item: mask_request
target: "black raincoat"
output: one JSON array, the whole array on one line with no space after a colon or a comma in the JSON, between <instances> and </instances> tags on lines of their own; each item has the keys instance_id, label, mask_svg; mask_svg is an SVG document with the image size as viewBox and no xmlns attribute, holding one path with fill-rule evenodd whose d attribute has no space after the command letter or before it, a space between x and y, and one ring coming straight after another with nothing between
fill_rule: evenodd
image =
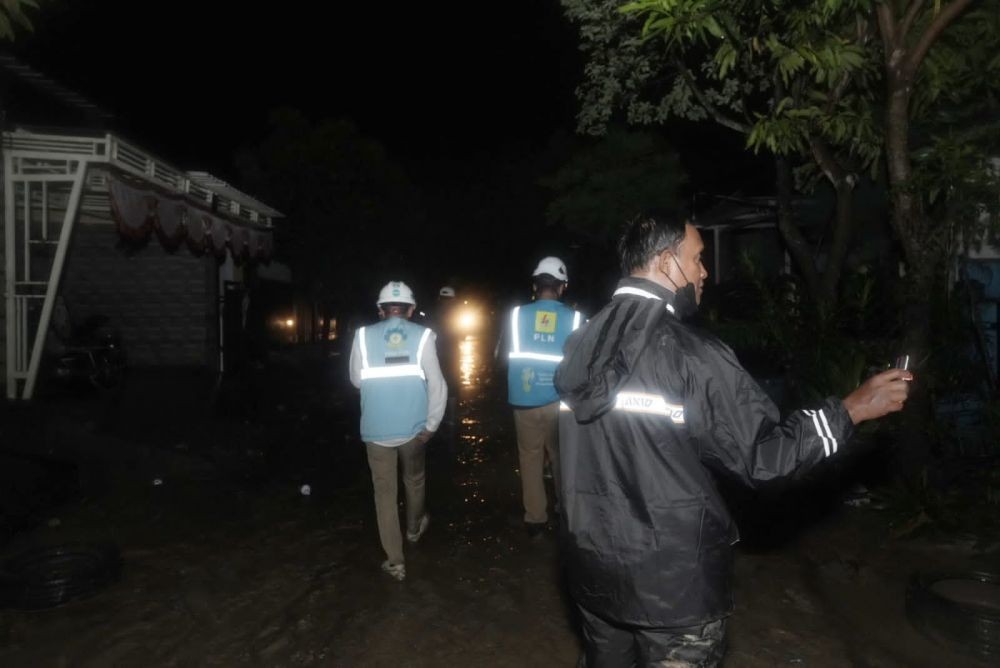
<instances>
[{"instance_id":1,"label":"black raincoat","mask_svg":"<svg viewBox=\"0 0 1000 668\"><path fill-rule=\"evenodd\" d=\"M830 398L812 410L799 410L781 420L777 408L737 360L733 352L719 340L678 320L672 313L673 293L645 279L623 278L611 302L568 339L555 382L561 396L560 443L562 474L562 528L572 595L584 608L616 624L655 628L689 626L725 617L731 612L731 547L738 539L738 531L717 490L711 470L735 476L749 485L801 472L835 454L852 434L853 425L840 399Z\"/></svg>"}]
</instances>

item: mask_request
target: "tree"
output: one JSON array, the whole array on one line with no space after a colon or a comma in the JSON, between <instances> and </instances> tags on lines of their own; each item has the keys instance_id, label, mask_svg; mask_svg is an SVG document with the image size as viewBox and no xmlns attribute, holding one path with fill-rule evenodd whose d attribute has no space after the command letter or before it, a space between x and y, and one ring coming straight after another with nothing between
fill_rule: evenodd
<instances>
[{"instance_id":1,"label":"tree","mask_svg":"<svg viewBox=\"0 0 1000 668\"><path fill-rule=\"evenodd\" d=\"M541 180L541 184L553 193L546 214L549 224L557 224L591 237L603 237L635 212L637 202L647 207L671 208L678 204L678 188L684 180L678 157L663 138L651 132L637 132L613 128L601 139L590 140L576 149L556 172Z\"/></svg>"},{"instance_id":2,"label":"tree","mask_svg":"<svg viewBox=\"0 0 1000 668\"><path fill-rule=\"evenodd\" d=\"M23 29L29 31L33 30L33 25L25 9L30 8L34 10L38 9L39 0L0 0L0 39L11 41L16 39L15 25Z\"/></svg>"},{"instance_id":3,"label":"tree","mask_svg":"<svg viewBox=\"0 0 1000 668\"><path fill-rule=\"evenodd\" d=\"M413 264L420 259L420 205L417 191L379 143L360 134L351 121L329 119L313 124L298 111L285 108L272 113L272 132L259 146L240 152L236 162L245 185L281 210L287 217L278 223L278 251L290 262L297 281L319 303L337 308L358 306L358 286L368 286L369 292L391 275L403 278L399 273L404 266L413 272L421 269Z\"/></svg>"},{"instance_id":4,"label":"tree","mask_svg":"<svg viewBox=\"0 0 1000 668\"><path fill-rule=\"evenodd\" d=\"M1000 85L1000 60L995 47L1000 35L1000 3L995 0L881 0L821 0L793 4L779 0L751 0L747 2L722 2L637 0L622 8L645 18L644 36L662 38L667 46L701 41L710 48L714 76L724 79L742 60L757 56L776 67L771 114L758 114L748 136L748 146L787 155L808 147L818 165L834 183L836 167L825 159L830 146L876 173L884 157L893 203L891 221L919 290L929 289L946 228L924 213L930 201L915 190L913 162L917 146L926 156L945 146L935 140L958 108L982 110L984 101L991 101L994 113Z\"/></svg>"},{"instance_id":5,"label":"tree","mask_svg":"<svg viewBox=\"0 0 1000 668\"><path fill-rule=\"evenodd\" d=\"M748 148L770 151L779 162L787 157L810 160L814 171L830 181L841 195L863 171L886 178L892 202L891 224L902 249L912 293L906 309L907 350L920 360L930 354L928 295L942 283L951 245L959 229L966 239L983 237L985 221L996 221L997 170L988 160L991 138L995 149L997 100L1000 89L1000 58L995 47L1000 37L1000 0L805 0L637 0L622 7L610 2L564 0L564 7L588 10L579 15L588 27L582 33L584 47L600 57L592 58L581 98L597 110L581 116L581 121L601 119L601 114L622 105L633 120L663 120L672 114L706 118L746 134ZM824 284L833 285L834 260L849 238L851 219L840 211ZM913 432L908 453L915 463L926 459L927 439ZM808 282L810 270L787 225L781 229ZM910 403L921 416L930 414L925 394L918 392ZM642 98L652 89L662 96L654 103ZM624 13L624 19L608 13L613 8ZM907 420L919 432L920 420ZM606 55L620 43L622 52ZM624 66L623 54L633 61Z\"/></svg>"},{"instance_id":6,"label":"tree","mask_svg":"<svg viewBox=\"0 0 1000 668\"><path fill-rule=\"evenodd\" d=\"M761 135L758 120L770 118L789 90L802 91L810 81L793 58L769 58L765 50L777 47L775 35L801 23L806 11L787 7L779 11L765 1L645 3L638 2L622 7L621 3L607 0L563 0L567 15L580 26L582 47L588 55L584 83L578 91L581 100L580 131L600 134L619 108L631 124L662 123L674 117L711 122L742 135L752 148L767 148L774 156L777 179L779 228L809 290L818 302L833 302L852 230L852 191L858 178L856 165L848 165L842 153L831 148L825 137L815 132L806 145L797 145L773 126L767 135ZM789 157L810 152L837 195L837 216L824 262L799 231L791 212L792 180ZM856 63L848 43L828 40L808 51L839 62Z\"/></svg>"},{"instance_id":7,"label":"tree","mask_svg":"<svg viewBox=\"0 0 1000 668\"><path fill-rule=\"evenodd\" d=\"M1000 3L994 1L954 0L950 3L913 1L875 4L874 11L882 43L881 62L886 99L884 125L886 165L893 199L892 224L900 240L917 291L931 289L937 271L941 269L941 250L946 247L952 230L929 212L940 194L957 200L963 187L955 179L965 183L980 180L991 173L974 145L992 137L994 149L999 123L985 118L984 110L995 117L1000 86L1000 54L995 47L1000 36ZM928 184L930 176L950 185L944 193L937 187L924 192L919 186ZM954 125L956 121L964 123L958 132L945 130L944 125ZM956 162L956 148L970 160ZM979 237L981 230L966 230ZM948 164L946 171L934 168Z\"/></svg>"},{"instance_id":8,"label":"tree","mask_svg":"<svg viewBox=\"0 0 1000 668\"><path fill-rule=\"evenodd\" d=\"M848 0L671 0L638 0L624 5L610 0L562 0L568 16L580 25L582 45L589 57L581 90L580 128L599 132L620 108L631 122L661 122L673 116L713 122L745 135L749 149L770 151L776 159L779 199L787 202L791 186L786 163L787 159L807 160L811 169L799 172L803 186L818 176L827 180L837 193L838 213L826 264L821 272L813 252L798 233L789 211L779 211L779 228L815 298L832 300L852 232L851 190L865 171L877 177L886 163L893 197L893 225L911 267L919 264L919 223L912 223L917 200L912 193L908 118L926 114L945 98L967 102L996 81L997 1L981 0L974 15L962 17L971 0L953 2ZM920 69L930 53L932 67ZM978 42L964 36L974 32Z\"/></svg>"}]
</instances>

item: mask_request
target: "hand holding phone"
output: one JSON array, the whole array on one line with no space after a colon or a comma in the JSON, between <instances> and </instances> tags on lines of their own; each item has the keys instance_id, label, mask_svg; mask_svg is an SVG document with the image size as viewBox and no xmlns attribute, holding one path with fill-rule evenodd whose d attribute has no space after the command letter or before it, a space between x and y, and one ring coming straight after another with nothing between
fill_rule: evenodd
<instances>
[{"instance_id":1,"label":"hand holding phone","mask_svg":"<svg viewBox=\"0 0 1000 668\"><path fill-rule=\"evenodd\" d=\"M909 365L909 356L901 356L896 362L895 367L876 374L870 378L849 395L843 399L843 404L855 425L867 420L879 418L889 413L896 412L903 408L909 392L909 384L913 377L912 373L905 367Z\"/></svg>"}]
</instances>

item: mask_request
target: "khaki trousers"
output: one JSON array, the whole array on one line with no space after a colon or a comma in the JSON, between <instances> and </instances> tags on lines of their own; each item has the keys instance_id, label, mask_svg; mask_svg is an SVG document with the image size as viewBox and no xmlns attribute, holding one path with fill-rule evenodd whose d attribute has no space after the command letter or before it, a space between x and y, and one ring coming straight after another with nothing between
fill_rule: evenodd
<instances>
[{"instance_id":1,"label":"khaki trousers","mask_svg":"<svg viewBox=\"0 0 1000 668\"><path fill-rule=\"evenodd\" d=\"M397 483L397 459L402 465L402 474L406 500L405 506L408 533L416 533L425 511L425 464L426 440L421 435L395 448L366 442L367 456L372 478L378 529L381 543L389 562L394 565L404 563L404 558L398 508Z\"/></svg>"},{"instance_id":2,"label":"khaki trousers","mask_svg":"<svg viewBox=\"0 0 1000 668\"><path fill-rule=\"evenodd\" d=\"M524 511L524 521L528 523L544 523L548 521L546 492L543 478L545 457L548 457L551 472L553 476L557 504L559 495L560 474L558 444L558 428L559 402L554 402L543 406L534 408L518 408L514 410L514 417L517 439Z\"/></svg>"}]
</instances>

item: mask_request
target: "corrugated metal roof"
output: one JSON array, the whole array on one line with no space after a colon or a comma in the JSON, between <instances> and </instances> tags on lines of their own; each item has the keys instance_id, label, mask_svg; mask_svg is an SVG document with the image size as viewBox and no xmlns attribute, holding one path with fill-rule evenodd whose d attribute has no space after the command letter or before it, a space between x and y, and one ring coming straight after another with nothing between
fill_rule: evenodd
<instances>
[{"instance_id":1,"label":"corrugated metal roof","mask_svg":"<svg viewBox=\"0 0 1000 668\"><path fill-rule=\"evenodd\" d=\"M116 118L113 114L105 110L78 93L48 77L22 62L12 55L5 53L0 53L0 68L22 82L66 105L96 119L110 122Z\"/></svg>"}]
</instances>

